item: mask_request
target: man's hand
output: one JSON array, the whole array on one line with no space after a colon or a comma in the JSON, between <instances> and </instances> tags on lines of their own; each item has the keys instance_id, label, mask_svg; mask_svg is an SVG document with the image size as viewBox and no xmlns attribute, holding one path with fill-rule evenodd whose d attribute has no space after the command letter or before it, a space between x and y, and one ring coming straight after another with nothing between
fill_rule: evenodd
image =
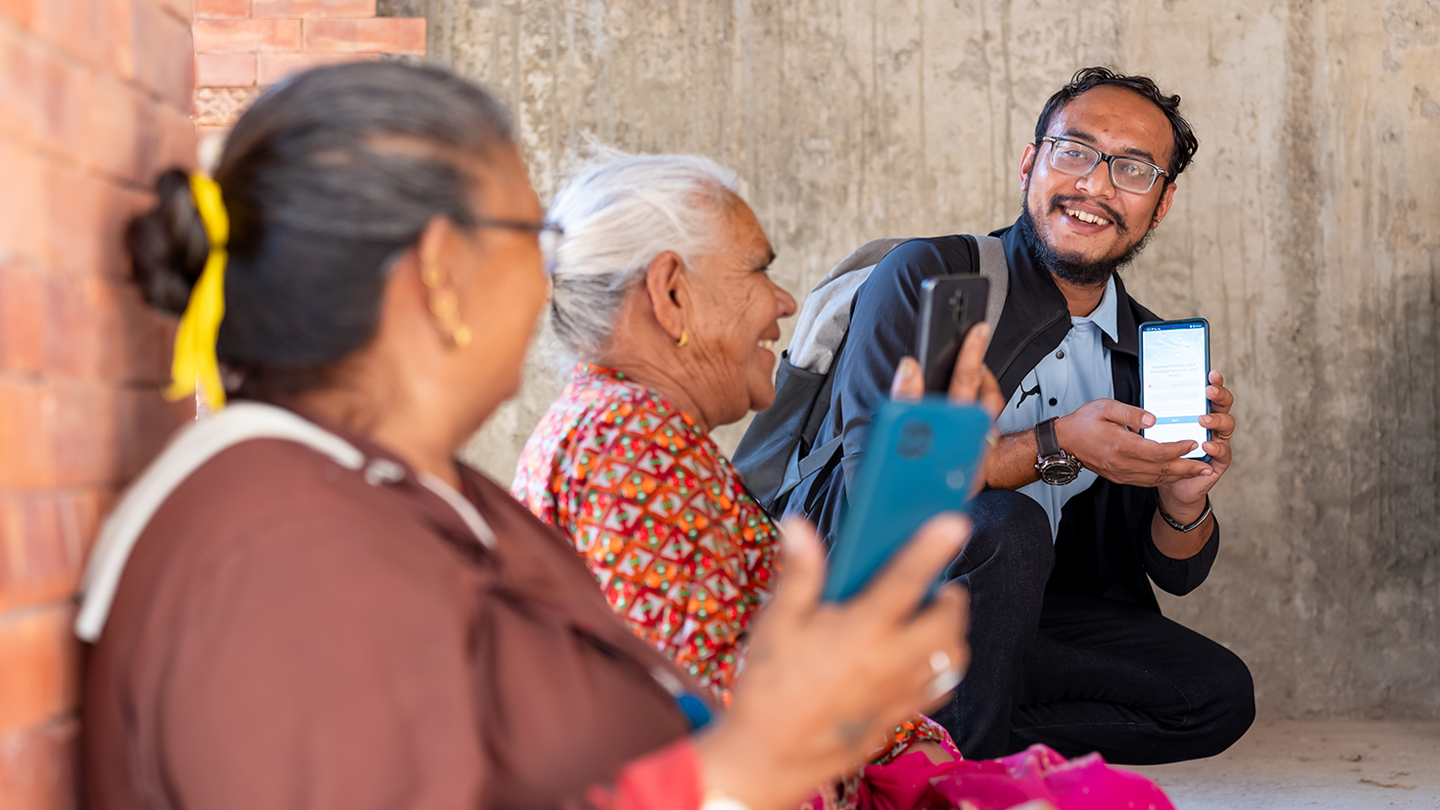
<instances>
[{"instance_id":1,"label":"man's hand","mask_svg":"<svg viewBox=\"0 0 1440 810\"><path fill-rule=\"evenodd\" d=\"M1196 443L1188 440L1161 444L1142 437L1139 431L1154 425L1155 417L1144 410L1110 399L1088 402L1071 414L1056 420L1056 433L1060 447L1080 460L1084 467L1115 483L1148 487L1169 485L1212 474L1211 466L1203 462L1180 458L1195 449Z\"/></svg>"},{"instance_id":2,"label":"man's hand","mask_svg":"<svg viewBox=\"0 0 1440 810\"><path fill-rule=\"evenodd\" d=\"M1195 462L1205 468L1197 475L1169 482L1159 488L1160 504L1172 518L1187 525L1203 512L1206 496L1230 465L1232 458L1230 439L1235 429L1235 419L1230 412L1234 403L1234 394L1224 386L1224 378L1220 372L1212 370L1209 375L1210 384L1206 389L1206 396L1211 402L1211 413L1200 418L1200 424L1211 431L1212 440L1203 443L1203 449L1210 457L1209 463ZM1175 444L1195 445L1192 441Z\"/></svg>"},{"instance_id":3,"label":"man's hand","mask_svg":"<svg viewBox=\"0 0 1440 810\"><path fill-rule=\"evenodd\" d=\"M1210 384L1206 389L1206 397L1212 402L1211 413L1200 418L1200 424L1212 431L1212 440L1201 445L1210 458L1209 464L1198 462L1205 468L1199 475L1161 485L1158 489L1161 509L1181 525L1190 525L1203 514L1207 495L1230 465L1231 455L1230 439L1235 429L1235 419L1230 413L1235 397L1224 385L1224 379L1220 372L1212 370L1209 375ZM1176 531L1157 513L1151 521L1152 538L1158 550L1172 559L1188 559L1199 553L1214 532L1214 515L1188 533ZM1184 442L1192 447L1195 442Z\"/></svg>"}]
</instances>

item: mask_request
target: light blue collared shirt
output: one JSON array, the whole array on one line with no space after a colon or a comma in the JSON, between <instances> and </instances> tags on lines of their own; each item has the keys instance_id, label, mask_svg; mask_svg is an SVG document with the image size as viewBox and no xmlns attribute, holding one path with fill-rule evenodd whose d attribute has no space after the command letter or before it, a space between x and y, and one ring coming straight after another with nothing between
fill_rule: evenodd
<instances>
[{"instance_id":1,"label":"light blue collared shirt","mask_svg":"<svg viewBox=\"0 0 1440 810\"><path fill-rule=\"evenodd\" d=\"M996 422L1002 435L1029 430L1046 419L1068 415L1090 401L1115 397L1110 352L1103 344L1102 333L1117 343L1117 295L1113 277L1095 310L1087 317L1072 316L1072 327L1056 350L1044 357L1023 379ZM1098 476L1087 468L1071 483L1056 487L1037 481L1018 490L1039 503L1049 515L1054 541L1063 506L1070 498L1091 486Z\"/></svg>"}]
</instances>

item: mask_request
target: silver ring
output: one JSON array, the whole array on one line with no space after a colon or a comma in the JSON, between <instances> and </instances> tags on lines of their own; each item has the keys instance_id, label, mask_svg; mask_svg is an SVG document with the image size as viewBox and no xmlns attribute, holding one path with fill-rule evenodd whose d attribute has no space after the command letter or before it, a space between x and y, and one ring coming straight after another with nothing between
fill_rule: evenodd
<instances>
[{"instance_id":1,"label":"silver ring","mask_svg":"<svg viewBox=\"0 0 1440 810\"><path fill-rule=\"evenodd\" d=\"M948 654L942 650L938 649L931 653L929 661L933 672L937 675L939 675L951 669L951 660Z\"/></svg>"}]
</instances>

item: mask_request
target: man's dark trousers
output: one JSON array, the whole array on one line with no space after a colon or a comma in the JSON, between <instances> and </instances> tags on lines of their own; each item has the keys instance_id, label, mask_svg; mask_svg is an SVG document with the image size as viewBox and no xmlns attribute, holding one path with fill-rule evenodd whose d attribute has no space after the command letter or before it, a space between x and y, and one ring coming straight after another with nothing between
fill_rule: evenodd
<instances>
[{"instance_id":1,"label":"man's dark trousers","mask_svg":"<svg viewBox=\"0 0 1440 810\"><path fill-rule=\"evenodd\" d=\"M1038 503L1018 492L999 490L980 493L971 504L975 532L947 574L970 589L972 666L948 704L932 715L949 730L967 759L987 759L1006 755L1041 742L1070 757L1096 751L1115 764L1153 764L1214 756L1229 747L1252 725L1255 711L1251 675L1242 661L1224 647L1145 608L1127 603L1045 589L1055 559L1049 519Z\"/></svg>"}]
</instances>

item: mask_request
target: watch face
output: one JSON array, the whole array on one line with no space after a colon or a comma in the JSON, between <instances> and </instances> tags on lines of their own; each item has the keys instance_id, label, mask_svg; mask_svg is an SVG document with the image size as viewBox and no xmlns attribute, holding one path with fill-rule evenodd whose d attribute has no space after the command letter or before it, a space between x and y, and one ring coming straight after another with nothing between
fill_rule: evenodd
<instances>
[{"instance_id":1,"label":"watch face","mask_svg":"<svg viewBox=\"0 0 1440 810\"><path fill-rule=\"evenodd\" d=\"M1068 461L1055 460L1046 462L1040 471L1040 478L1046 484L1059 486L1067 484L1075 480L1078 476L1079 471Z\"/></svg>"}]
</instances>

